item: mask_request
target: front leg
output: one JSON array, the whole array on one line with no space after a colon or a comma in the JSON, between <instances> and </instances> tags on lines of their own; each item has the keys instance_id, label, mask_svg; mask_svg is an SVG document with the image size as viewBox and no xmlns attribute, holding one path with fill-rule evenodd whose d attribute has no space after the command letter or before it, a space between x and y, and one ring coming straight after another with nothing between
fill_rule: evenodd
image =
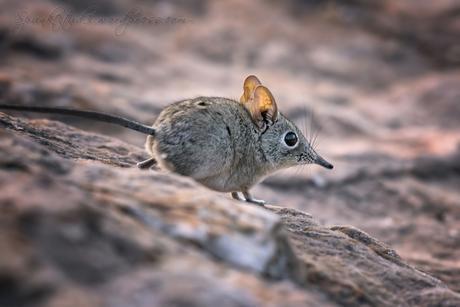
<instances>
[{"instance_id":1,"label":"front leg","mask_svg":"<svg viewBox=\"0 0 460 307\"><path fill-rule=\"evenodd\" d=\"M248 190L244 190L246 191L242 191L243 194L247 202L255 204L262 206L264 206L266 202L263 200L259 200L252 197Z\"/></svg>"}]
</instances>

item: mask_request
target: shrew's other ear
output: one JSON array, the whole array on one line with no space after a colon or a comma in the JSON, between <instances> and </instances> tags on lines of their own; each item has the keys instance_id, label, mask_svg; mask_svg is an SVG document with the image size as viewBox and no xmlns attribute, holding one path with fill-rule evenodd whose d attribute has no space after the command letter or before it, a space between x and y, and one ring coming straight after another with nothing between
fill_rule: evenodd
<instances>
[{"instance_id":1,"label":"shrew's other ear","mask_svg":"<svg viewBox=\"0 0 460 307\"><path fill-rule=\"evenodd\" d=\"M254 75L250 75L245 79L243 87L244 91L240 99L240 102L244 104L248 102L250 99L254 91L257 86L261 85L261 83L259 79L255 76Z\"/></svg>"},{"instance_id":2,"label":"shrew's other ear","mask_svg":"<svg viewBox=\"0 0 460 307\"><path fill-rule=\"evenodd\" d=\"M269 90L264 86L260 85L255 88L252 96L245 106L250 113L253 121L261 130L267 125L271 125L277 120L278 112L277 105L273 96Z\"/></svg>"}]
</instances>

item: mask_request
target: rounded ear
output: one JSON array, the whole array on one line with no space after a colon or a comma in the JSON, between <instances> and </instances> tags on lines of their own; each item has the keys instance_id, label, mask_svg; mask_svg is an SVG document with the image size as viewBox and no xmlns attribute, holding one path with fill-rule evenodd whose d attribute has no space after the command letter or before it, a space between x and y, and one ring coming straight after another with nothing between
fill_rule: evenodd
<instances>
[{"instance_id":1,"label":"rounded ear","mask_svg":"<svg viewBox=\"0 0 460 307\"><path fill-rule=\"evenodd\" d=\"M245 103L249 101L253 93L255 88L260 85L261 85L261 83L257 77L253 75L250 75L245 79L243 87L244 91L240 99L240 102L244 104Z\"/></svg>"},{"instance_id":2,"label":"rounded ear","mask_svg":"<svg viewBox=\"0 0 460 307\"><path fill-rule=\"evenodd\" d=\"M272 125L276 121L278 114L277 105L273 96L269 90L264 86L260 85L255 88L252 96L249 101L245 105L250 113L253 121L261 130L267 125Z\"/></svg>"}]
</instances>

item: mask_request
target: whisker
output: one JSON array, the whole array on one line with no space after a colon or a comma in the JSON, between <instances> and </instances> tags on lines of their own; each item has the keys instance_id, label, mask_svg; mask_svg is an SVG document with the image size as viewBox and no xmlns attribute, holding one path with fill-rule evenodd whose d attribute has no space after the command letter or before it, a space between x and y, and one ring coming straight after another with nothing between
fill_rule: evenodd
<instances>
[{"instance_id":1,"label":"whisker","mask_svg":"<svg viewBox=\"0 0 460 307\"><path fill-rule=\"evenodd\" d=\"M313 139L311 145L314 150L317 148L315 148L316 144L318 135L319 134L318 131L316 131L313 137Z\"/></svg>"},{"instance_id":2,"label":"whisker","mask_svg":"<svg viewBox=\"0 0 460 307\"><path fill-rule=\"evenodd\" d=\"M309 114L310 119L309 126L310 124L309 131L309 140L308 140L311 145L311 143L313 134L313 130L314 122L313 124L314 118L314 113L312 109L310 109L310 113Z\"/></svg>"},{"instance_id":3,"label":"whisker","mask_svg":"<svg viewBox=\"0 0 460 307\"><path fill-rule=\"evenodd\" d=\"M308 141L307 131L308 133L307 128L307 108L306 104L303 104L303 130L305 131L303 131L305 138L306 136Z\"/></svg>"},{"instance_id":4,"label":"whisker","mask_svg":"<svg viewBox=\"0 0 460 307\"><path fill-rule=\"evenodd\" d=\"M301 167L296 167L296 170L294 175L297 175L295 176L299 175L300 172L302 168L302 165L299 166Z\"/></svg>"},{"instance_id":5,"label":"whisker","mask_svg":"<svg viewBox=\"0 0 460 307\"><path fill-rule=\"evenodd\" d=\"M310 176L309 172L310 172L309 168L305 166L307 166L307 164L303 165L302 166L302 171L304 171L306 169L307 170L305 175L308 177Z\"/></svg>"}]
</instances>

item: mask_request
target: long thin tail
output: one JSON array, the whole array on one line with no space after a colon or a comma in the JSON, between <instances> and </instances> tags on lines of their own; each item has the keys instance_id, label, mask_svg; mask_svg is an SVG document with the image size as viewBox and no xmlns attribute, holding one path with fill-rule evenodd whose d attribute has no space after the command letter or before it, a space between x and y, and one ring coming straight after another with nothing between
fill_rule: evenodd
<instances>
[{"instance_id":1,"label":"long thin tail","mask_svg":"<svg viewBox=\"0 0 460 307\"><path fill-rule=\"evenodd\" d=\"M0 110L7 110L20 111L42 113L58 114L63 115L79 117L113 124L125 127L129 129L137 131L145 134L155 136L155 130L151 127L138 122L121 117L99 112L93 111L86 111L73 109L53 107L22 106L16 105L0 104Z\"/></svg>"}]
</instances>

